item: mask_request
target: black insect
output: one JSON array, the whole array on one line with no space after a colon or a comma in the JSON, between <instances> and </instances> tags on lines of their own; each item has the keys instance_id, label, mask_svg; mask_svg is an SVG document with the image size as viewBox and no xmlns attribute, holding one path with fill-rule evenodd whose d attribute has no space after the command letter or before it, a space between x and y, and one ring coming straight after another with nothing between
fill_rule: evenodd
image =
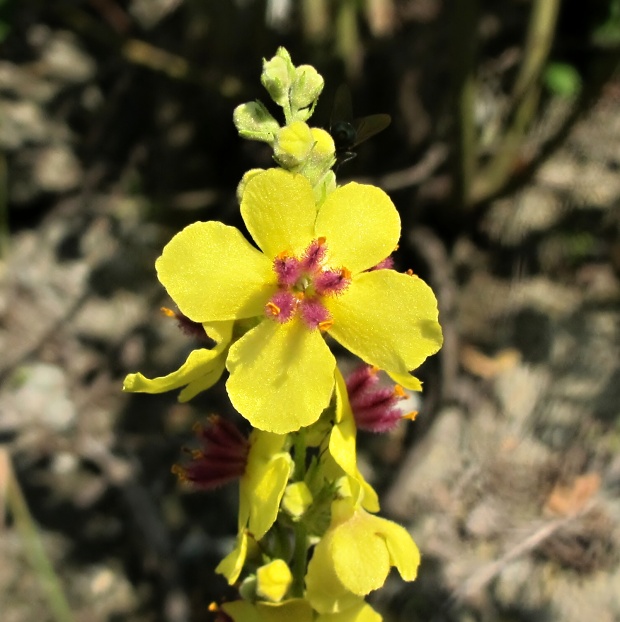
<instances>
[{"instance_id":1,"label":"black insect","mask_svg":"<svg viewBox=\"0 0 620 622\"><path fill-rule=\"evenodd\" d=\"M387 128L391 122L391 117L387 114L375 114L359 118L353 120L351 95L347 85L341 85L336 92L330 123L330 133L335 143L337 167L356 157L355 148L361 143Z\"/></svg>"}]
</instances>

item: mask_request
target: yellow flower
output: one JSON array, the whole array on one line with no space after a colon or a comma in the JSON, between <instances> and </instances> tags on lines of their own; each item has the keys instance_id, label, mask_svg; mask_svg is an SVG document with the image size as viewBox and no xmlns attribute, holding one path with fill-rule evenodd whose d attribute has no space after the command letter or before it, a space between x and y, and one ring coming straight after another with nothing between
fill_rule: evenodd
<instances>
[{"instance_id":1,"label":"yellow flower","mask_svg":"<svg viewBox=\"0 0 620 622\"><path fill-rule=\"evenodd\" d=\"M351 498L334 501L332 505L332 519L330 527L315 548L306 577L306 598L319 613L336 613L347 610L355 600L382 586L387 578L391 566L395 566L406 581L415 580L420 559L418 547L404 528L392 522L367 513Z\"/></svg>"},{"instance_id":2,"label":"yellow flower","mask_svg":"<svg viewBox=\"0 0 620 622\"><path fill-rule=\"evenodd\" d=\"M239 532L235 549L220 562L216 571L226 577L231 585L237 581L246 559L250 545L260 540L276 521L279 509L293 466L292 458L285 448L286 436L254 430L249 438L250 448L248 454L246 470L240 481L238 522Z\"/></svg>"},{"instance_id":3,"label":"yellow flower","mask_svg":"<svg viewBox=\"0 0 620 622\"><path fill-rule=\"evenodd\" d=\"M314 622L314 618L312 610L309 604L304 599L291 599L280 603L252 603L248 601L241 600L225 603L221 607L224 612L233 619L234 622L290 622L293 620L296 622Z\"/></svg>"},{"instance_id":4,"label":"yellow flower","mask_svg":"<svg viewBox=\"0 0 620 622\"><path fill-rule=\"evenodd\" d=\"M431 290L420 278L387 270L369 270L390 255L398 243L401 219L387 194L373 186L351 183L332 191L317 210L311 184L304 176L272 168L249 179L243 193L241 215L260 251L248 243L237 229L217 222L198 222L187 227L169 242L156 264L159 278L183 314L196 322L206 323L256 317L262 320L231 346L226 363L230 375L226 386L233 406L256 428L282 434L313 424L329 402L334 384L335 360L322 335L326 332L366 362L392 373L406 375L439 349L442 339L437 317L437 303Z\"/></svg>"},{"instance_id":5,"label":"yellow flower","mask_svg":"<svg viewBox=\"0 0 620 622\"><path fill-rule=\"evenodd\" d=\"M252 603L242 600L224 603L221 608L235 622L297 622L381 622L382 617L361 599L356 599L352 606L340 613L326 613L315 616L309 603L303 599L291 599L280 603Z\"/></svg>"},{"instance_id":6,"label":"yellow flower","mask_svg":"<svg viewBox=\"0 0 620 622\"><path fill-rule=\"evenodd\" d=\"M281 500L284 494L293 465L291 456L285 449L286 436L255 430L250 435L250 447L246 470L240 482L239 528L247 527L256 540L260 540L274 523L277 517Z\"/></svg>"},{"instance_id":7,"label":"yellow flower","mask_svg":"<svg viewBox=\"0 0 620 622\"><path fill-rule=\"evenodd\" d=\"M357 466L356 455L356 428L354 418L349 401L345 381L337 367L336 372L336 412L335 421L329 437L329 455L342 471L358 485L353 488L360 488L359 493L361 505L371 512L379 512L379 503L377 494L360 472ZM328 463L324 471L325 476L333 480L337 479L339 474L330 469Z\"/></svg>"},{"instance_id":8,"label":"yellow flower","mask_svg":"<svg viewBox=\"0 0 620 622\"><path fill-rule=\"evenodd\" d=\"M152 379L148 379L140 373L128 374L124 381L123 390L129 392L143 392L156 394L179 388L186 387L179 393L179 401L184 402L190 400L199 393L212 387L219 379L224 371L227 352L232 337L233 321L222 321L202 324L208 336L218 342L213 349L200 348L191 352L186 361L179 369L165 376Z\"/></svg>"}]
</instances>

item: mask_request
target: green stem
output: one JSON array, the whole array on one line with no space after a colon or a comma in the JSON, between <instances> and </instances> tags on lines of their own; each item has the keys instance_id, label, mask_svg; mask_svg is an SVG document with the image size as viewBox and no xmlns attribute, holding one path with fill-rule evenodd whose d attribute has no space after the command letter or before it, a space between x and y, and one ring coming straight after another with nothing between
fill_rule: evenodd
<instances>
[{"instance_id":1,"label":"green stem","mask_svg":"<svg viewBox=\"0 0 620 622\"><path fill-rule=\"evenodd\" d=\"M306 428L302 428L294 435L294 475L293 477L294 481L304 481L306 470Z\"/></svg>"},{"instance_id":2,"label":"green stem","mask_svg":"<svg viewBox=\"0 0 620 622\"><path fill-rule=\"evenodd\" d=\"M304 579L306 572L307 550L308 546L307 535L307 531L305 525L301 522L295 523L294 532L295 546L293 554L292 565L293 583L291 589L291 593L293 597L303 597L304 585Z\"/></svg>"},{"instance_id":3,"label":"green stem","mask_svg":"<svg viewBox=\"0 0 620 622\"><path fill-rule=\"evenodd\" d=\"M22 542L28 560L36 574L43 590L49 606L50 612L56 622L73 622L73 617L60 582L47 555L37 527L30 513L26 502L14 472L9 463L8 472L7 506L13 517L14 524Z\"/></svg>"},{"instance_id":4,"label":"green stem","mask_svg":"<svg viewBox=\"0 0 620 622\"><path fill-rule=\"evenodd\" d=\"M456 88L456 141L457 151L454 199L457 207L462 208L468 204L471 191L471 185L476 172L477 146L474 112L476 94L475 63L477 44L477 28L480 9L478 0L459 0L455 6L453 18L453 77Z\"/></svg>"},{"instance_id":5,"label":"green stem","mask_svg":"<svg viewBox=\"0 0 620 622\"><path fill-rule=\"evenodd\" d=\"M514 108L510 123L503 134L501 143L492 159L476 178L472 187L468 207L472 207L487 200L501 190L512 174L524 137L536 112L540 91L540 80L552 45L559 8L560 0L535 0L531 12L523 58L513 91Z\"/></svg>"},{"instance_id":6,"label":"green stem","mask_svg":"<svg viewBox=\"0 0 620 622\"><path fill-rule=\"evenodd\" d=\"M292 563L293 584L291 589L293 597L303 597L304 579L306 572L307 551L308 547L307 530L302 520L294 524L294 547ZM294 481L303 481L306 474L306 430L303 428L294 435Z\"/></svg>"}]
</instances>

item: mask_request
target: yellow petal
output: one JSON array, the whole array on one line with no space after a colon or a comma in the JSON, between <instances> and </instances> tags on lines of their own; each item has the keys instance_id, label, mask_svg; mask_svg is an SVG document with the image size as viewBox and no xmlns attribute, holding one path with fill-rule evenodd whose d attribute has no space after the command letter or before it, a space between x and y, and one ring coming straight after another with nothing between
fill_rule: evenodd
<instances>
[{"instance_id":1,"label":"yellow petal","mask_svg":"<svg viewBox=\"0 0 620 622\"><path fill-rule=\"evenodd\" d=\"M204 322L245 318L261 315L268 299L276 290L276 278L270 261L247 242L236 228L212 221L194 223L175 235L165 248L155 264L159 279L181 311L193 321Z\"/></svg>"},{"instance_id":2,"label":"yellow petal","mask_svg":"<svg viewBox=\"0 0 620 622\"><path fill-rule=\"evenodd\" d=\"M329 436L329 452L334 460L343 471L358 483L362 490L362 506L370 512L378 512L380 508L377 493L365 479L357 467L356 456L356 427L346 388L346 384L340 371L336 367L336 421Z\"/></svg>"},{"instance_id":3,"label":"yellow petal","mask_svg":"<svg viewBox=\"0 0 620 622\"><path fill-rule=\"evenodd\" d=\"M437 320L438 314L436 299L430 287L418 277L399 273L392 270L378 270L356 275L348 289L340 296L325 299L325 304L332 314L334 323L328 332L345 347L368 363L392 373L407 374L409 370L416 368L429 356L438 351L442 344L441 328Z\"/></svg>"},{"instance_id":4,"label":"yellow petal","mask_svg":"<svg viewBox=\"0 0 620 622\"><path fill-rule=\"evenodd\" d=\"M293 620L296 622L312 622L314 618L312 610L308 602L302 599L293 599L278 603L253 603L241 600L225 603L221 606L222 610L232 618L234 622L290 622Z\"/></svg>"},{"instance_id":5,"label":"yellow petal","mask_svg":"<svg viewBox=\"0 0 620 622\"><path fill-rule=\"evenodd\" d=\"M343 611L338 613L332 613L320 614L315 622L382 622L382 617L374 609L363 600L359 599L357 603Z\"/></svg>"},{"instance_id":6,"label":"yellow petal","mask_svg":"<svg viewBox=\"0 0 620 622\"><path fill-rule=\"evenodd\" d=\"M390 570L390 557L385 542L381 537L377 537L373 529L373 524L369 519L376 518L360 510L353 518L334 530L331 550L335 571L339 579L346 588L358 596L364 596L383 585Z\"/></svg>"},{"instance_id":7,"label":"yellow petal","mask_svg":"<svg viewBox=\"0 0 620 622\"><path fill-rule=\"evenodd\" d=\"M241 479L240 486L239 529L247 527L256 539L260 540L271 527L276 520L281 500L287 485L290 474L293 467L289 452L282 452L287 436L254 430L250 437L250 449L245 473Z\"/></svg>"},{"instance_id":8,"label":"yellow petal","mask_svg":"<svg viewBox=\"0 0 620 622\"><path fill-rule=\"evenodd\" d=\"M270 260L280 253L286 251L298 254L306 249L313 237L314 223L316 216L316 207L312 188L310 183L304 176L279 169L271 169L253 176L248 182L245 188L241 205L241 213L248 230L258 246Z\"/></svg>"},{"instance_id":9,"label":"yellow petal","mask_svg":"<svg viewBox=\"0 0 620 622\"><path fill-rule=\"evenodd\" d=\"M321 614L334 613L345 611L359 602L359 598L345 587L339 579L335 571L331 553L332 537L332 532L328 531L315 547L312 557L308 565L308 569L305 580L306 588L305 596L315 610Z\"/></svg>"},{"instance_id":10,"label":"yellow petal","mask_svg":"<svg viewBox=\"0 0 620 622\"><path fill-rule=\"evenodd\" d=\"M283 325L265 318L258 326L249 331L230 348L227 364L230 375L227 385L228 394L234 407L256 428L281 434L292 432L315 422L329 403L334 383L335 359L318 330L311 331L300 321L295 319Z\"/></svg>"},{"instance_id":11,"label":"yellow petal","mask_svg":"<svg viewBox=\"0 0 620 622\"><path fill-rule=\"evenodd\" d=\"M234 321L221 321L219 322L214 322L204 323L203 327L207 335L217 343L216 349L223 349L231 342L234 325Z\"/></svg>"},{"instance_id":12,"label":"yellow petal","mask_svg":"<svg viewBox=\"0 0 620 622\"><path fill-rule=\"evenodd\" d=\"M398 384L407 389L414 391L422 391L422 382L417 378L409 374L403 374L388 372L388 374L392 380L393 380Z\"/></svg>"},{"instance_id":13,"label":"yellow petal","mask_svg":"<svg viewBox=\"0 0 620 622\"><path fill-rule=\"evenodd\" d=\"M249 539L247 532L244 530L238 534L235 548L219 563L215 570L219 574L224 575L227 579L229 584L232 585L236 582L243 568L247 556Z\"/></svg>"},{"instance_id":14,"label":"yellow petal","mask_svg":"<svg viewBox=\"0 0 620 622\"><path fill-rule=\"evenodd\" d=\"M185 387L179 396L180 401L187 401L199 393L213 386L221 376L224 370L225 362L225 357L215 350L199 349L191 352L186 361L179 369L165 376L152 379L147 378L139 373L129 374L125 379L123 386L123 391L134 392L143 392L156 394L179 388Z\"/></svg>"},{"instance_id":15,"label":"yellow petal","mask_svg":"<svg viewBox=\"0 0 620 622\"><path fill-rule=\"evenodd\" d=\"M421 559L419 550L411 536L403 527L391 521L377 517L373 517L376 521L381 521L382 525L379 531L385 539L390 556L391 564L396 567L404 581L411 581L415 580Z\"/></svg>"},{"instance_id":16,"label":"yellow petal","mask_svg":"<svg viewBox=\"0 0 620 622\"><path fill-rule=\"evenodd\" d=\"M386 193L377 187L349 182L328 195L318 213L315 229L316 236L327 238L328 260L334 268L345 267L354 274L373 267L392 253L396 247L400 236L400 217L392 202Z\"/></svg>"}]
</instances>

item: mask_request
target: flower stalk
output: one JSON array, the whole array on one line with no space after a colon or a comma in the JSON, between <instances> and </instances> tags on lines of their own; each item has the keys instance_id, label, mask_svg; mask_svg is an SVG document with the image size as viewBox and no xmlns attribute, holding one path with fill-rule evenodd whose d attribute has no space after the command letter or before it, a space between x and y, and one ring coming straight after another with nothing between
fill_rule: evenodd
<instances>
[{"instance_id":1,"label":"flower stalk","mask_svg":"<svg viewBox=\"0 0 620 622\"><path fill-rule=\"evenodd\" d=\"M442 346L436 299L429 286L411 272L396 272L392 255L400 236L400 216L388 195L376 186L354 183L338 186L333 168L337 162L333 138L324 130L307 125L323 87L323 79L312 66L295 66L286 50L281 47L273 58L264 61L261 81L274 103L282 109L283 125L259 101L240 105L232 116L242 138L267 142L273 149L276 168L246 172L237 189L242 219L255 244L249 243L237 229L216 221L192 223L172 238L156 262L157 276L179 310L166 312L197 345L179 370L152 380L137 372L126 377L123 390L156 393L180 388L179 400L186 401L216 384L227 370L226 388L232 407L253 429L247 437L229 417L211 417L207 426L196 429L201 447L189 451L191 462L172 468L184 484L205 489L238 480L240 499L237 544L215 569L238 589L239 599L222 605L217 615L235 622L292 620L326 622L336 613L340 622L375 621L382 619L363 599L382 585L393 565L407 582L416 578L419 550L405 529L374 514L379 510L378 496L357 467L356 438L358 429L386 432L408 416L397 406L409 390L421 391L421 383L409 373ZM330 346L333 339L365 364L346 382ZM397 386L375 386L377 372L383 371Z\"/></svg>"}]
</instances>

